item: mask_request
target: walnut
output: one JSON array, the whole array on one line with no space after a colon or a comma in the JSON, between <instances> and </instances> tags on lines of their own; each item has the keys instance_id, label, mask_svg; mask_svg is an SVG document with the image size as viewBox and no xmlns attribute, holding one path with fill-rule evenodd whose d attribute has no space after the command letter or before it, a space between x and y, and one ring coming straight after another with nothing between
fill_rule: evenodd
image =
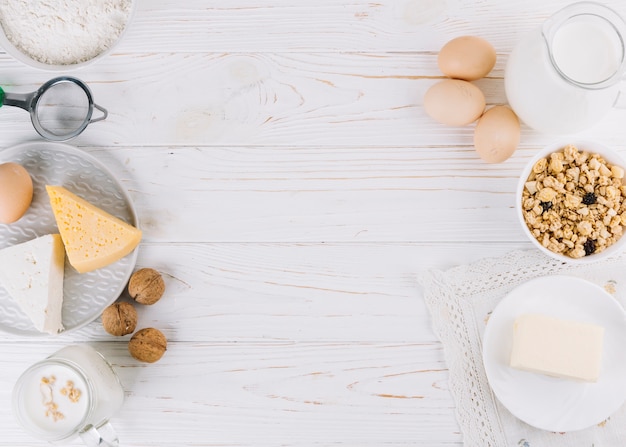
<instances>
[{"instance_id":1,"label":"walnut","mask_svg":"<svg viewBox=\"0 0 626 447\"><path fill-rule=\"evenodd\" d=\"M130 303L124 302L119 302L111 305L104 309L102 316L102 323L105 330L110 334L118 336L126 335L131 333L135 330L137 323L137 313L134 307Z\"/></svg>"},{"instance_id":2,"label":"walnut","mask_svg":"<svg viewBox=\"0 0 626 447\"><path fill-rule=\"evenodd\" d=\"M144 268L137 271L131 276L128 287L128 291L131 297L140 304L151 305L157 302L162 296L165 290L165 283L160 273L154 269L148 268Z\"/></svg>"},{"instance_id":3,"label":"walnut","mask_svg":"<svg viewBox=\"0 0 626 447\"><path fill-rule=\"evenodd\" d=\"M131 355L136 359L144 362L153 363L157 361L162 357L166 350L167 344L167 340L162 332L154 328L146 328L139 331L133 335L129 342L128 348Z\"/></svg>"}]
</instances>

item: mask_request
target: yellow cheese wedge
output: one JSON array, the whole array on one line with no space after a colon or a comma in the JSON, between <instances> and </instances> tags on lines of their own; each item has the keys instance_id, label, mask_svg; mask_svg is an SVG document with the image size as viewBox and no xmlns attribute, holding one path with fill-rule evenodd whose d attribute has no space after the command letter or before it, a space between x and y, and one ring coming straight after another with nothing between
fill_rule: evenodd
<instances>
[{"instance_id":1,"label":"yellow cheese wedge","mask_svg":"<svg viewBox=\"0 0 626 447\"><path fill-rule=\"evenodd\" d=\"M132 252L139 243L142 235L141 231L70 192L62 186L46 186L55 219L65 247L69 263L80 273L88 272L108 265L117 261Z\"/></svg>"}]
</instances>

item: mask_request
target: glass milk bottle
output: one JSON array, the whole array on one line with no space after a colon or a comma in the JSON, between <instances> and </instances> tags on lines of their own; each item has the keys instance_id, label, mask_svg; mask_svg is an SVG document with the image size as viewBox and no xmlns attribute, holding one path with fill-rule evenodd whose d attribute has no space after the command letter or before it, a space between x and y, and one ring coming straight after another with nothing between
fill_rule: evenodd
<instances>
[{"instance_id":1,"label":"glass milk bottle","mask_svg":"<svg viewBox=\"0 0 626 447\"><path fill-rule=\"evenodd\" d=\"M624 40L626 36L626 23L615 11L601 4L592 2L580 2L569 5L557 12L520 42L510 54L505 71L505 89L509 103L520 119L529 126L539 131L549 133L572 133L584 130L601 120L616 103L620 94L620 81L626 69Z\"/></svg>"},{"instance_id":2,"label":"glass milk bottle","mask_svg":"<svg viewBox=\"0 0 626 447\"><path fill-rule=\"evenodd\" d=\"M62 349L27 369L18 379L13 392L13 408L16 418L24 428L35 437L56 444L61 444L80 436L87 446L117 447L119 443L117 436L108 421L121 407L124 399L124 391L118 378L111 366L100 353L87 345L72 345Z\"/></svg>"}]
</instances>

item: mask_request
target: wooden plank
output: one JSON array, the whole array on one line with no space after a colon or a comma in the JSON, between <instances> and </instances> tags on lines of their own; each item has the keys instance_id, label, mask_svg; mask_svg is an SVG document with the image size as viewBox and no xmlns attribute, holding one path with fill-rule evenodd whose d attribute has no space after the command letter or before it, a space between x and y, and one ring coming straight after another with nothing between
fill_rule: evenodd
<instances>
[{"instance_id":1,"label":"wooden plank","mask_svg":"<svg viewBox=\"0 0 626 447\"><path fill-rule=\"evenodd\" d=\"M79 75L91 86L97 103L110 110L106 121L92 125L71 144L111 146L189 145L210 146L267 146L380 147L437 147L446 145L473 146L473 126L451 127L439 124L427 116L422 105L423 95L431 85L443 78L437 67L435 54L399 53L264 53L191 53L185 54L147 53L111 55L104 65L95 64L82 70ZM23 65L0 57L0 83L9 91L32 91L49 78L49 74L41 71L24 72ZM0 124L4 147L37 137L24 110L7 107L2 109ZM598 126L580 135L622 146L626 138L626 128L618 124L626 120L626 110L613 110ZM506 103L502 76L505 63L503 58L489 77L475 82L485 93L489 105ZM540 135L524 126L522 144L540 147L552 141L558 135ZM132 75L127 74L129 65L133 67Z\"/></svg>"},{"instance_id":2,"label":"wooden plank","mask_svg":"<svg viewBox=\"0 0 626 447\"><path fill-rule=\"evenodd\" d=\"M430 315L423 301L417 277L420 272L433 268L445 269L455 265L468 263L482 258L501 255L511 250L526 247L522 244L476 244L466 243L432 244L331 243L317 244L218 243L214 244L145 244L140 247L138 267L152 267L162 272L166 282L166 293L160 301L151 306L136 305L139 317L138 328L153 327L161 329L171 341L192 343L215 342L324 341L333 342L434 343L437 339L431 328ZM62 335L60 339L66 341L121 340L107 334L98 320L83 329ZM20 339L3 333L0 339L8 342ZM36 343L57 343L57 339L41 338Z\"/></svg>"},{"instance_id":3,"label":"wooden plank","mask_svg":"<svg viewBox=\"0 0 626 447\"><path fill-rule=\"evenodd\" d=\"M408 54L181 54L160 53L111 56L105 72L96 65L81 70L80 76L92 87L96 101L110 110L106 121L92 125L73 143L80 145L96 142L104 146L123 141L125 145L277 145L294 144L370 145L427 144L426 135L434 134L434 141L442 142L450 130L426 118L420 104L424 92L439 76L434 55L416 56ZM25 111L5 107L0 125L4 144L13 144L35 135ZM6 68L0 75L0 83L9 91L32 91L48 78L45 73L33 72L24 76L22 65L6 60ZM493 91L493 101L503 102L503 93ZM133 66L135 75L126 76L127 66ZM389 125L396 130L388 133ZM162 66L172 67L164 72Z\"/></svg>"},{"instance_id":4,"label":"wooden plank","mask_svg":"<svg viewBox=\"0 0 626 447\"><path fill-rule=\"evenodd\" d=\"M477 158L472 148L463 147L413 148L355 148L177 147L137 147L130 150L119 147L90 147L85 149L104 162L128 189L136 205L146 242L469 242L527 241L515 211L515 194L519 173L536 148L522 148L504 165L488 165Z\"/></svg>"},{"instance_id":5,"label":"wooden plank","mask_svg":"<svg viewBox=\"0 0 626 447\"><path fill-rule=\"evenodd\" d=\"M537 148L522 148L503 165L488 165L478 158L472 148L448 146L432 148L389 148L213 147L137 147L130 150L119 147L89 147L85 149L103 161L129 189L137 207L146 242L404 242L527 241L515 211L515 193L519 174Z\"/></svg>"},{"instance_id":6,"label":"wooden plank","mask_svg":"<svg viewBox=\"0 0 626 447\"><path fill-rule=\"evenodd\" d=\"M127 399L120 414L112 419L123 445L162 446L166 445L187 446L357 445L372 446L461 446L461 437L451 409L453 405L447 386L447 373L440 346L436 344L382 343L171 343L164 357L156 364L140 364L130 358L123 342L93 343L113 364L127 392ZM37 343L16 345L2 342L0 365L0 401L10 402L13 383L27 366L42 358L42 352L52 353L63 345L57 342L43 348ZM33 440L21 431L12 417L0 417L0 433L15 446L33 446Z\"/></svg>"},{"instance_id":7,"label":"wooden plank","mask_svg":"<svg viewBox=\"0 0 626 447\"><path fill-rule=\"evenodd\" d=\"M487 37L501 51L509 51L524 33L538 25L551 14L571 2L564 0L543 1L539 0L515 0L504 2L476 2L425 0L397 0L337 2L333 0L318 0L314 6L295 0L230 0L226 3L218 0L188 0L184 2L173 2L169 0L153 0L139 3L135 19L126 37L116 51L216 52L267 51L288 52L329 51L333 52L356 51L436 51L448 40L455 36L469 34ZM621 0L608 0L603 2L626 15L626 8Z\"/></svg>"}]
</instances>

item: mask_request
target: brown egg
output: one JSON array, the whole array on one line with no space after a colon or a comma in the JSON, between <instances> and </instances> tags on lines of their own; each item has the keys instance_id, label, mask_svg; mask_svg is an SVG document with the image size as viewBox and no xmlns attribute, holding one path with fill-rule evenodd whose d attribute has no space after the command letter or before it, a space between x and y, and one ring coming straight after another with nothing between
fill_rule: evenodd
<instances>
[{"instance_id":1,"label":"brown egg","mask_svg":"<svg viewBox=\"0 0 626 447\"><path fill-rule=\"evenodd\" d=\"M13 223L22 217L30 206L33 195L33 185L31 177L24 167L15 163L9 162L0 165L0 223Z\"/></svg>"},{"instance_id":2,"label":"brown egg","mask_svg":"<svg viewBox=\"0 0 626 447\"><path fill-rule=\"evenodd\" d=\"M483 112L486 104L484 95L480 89L474 85L466 81L460 80L448 80L438 82L429 88L424 97L424 107L427 114L437 121L441 123L453 126L460 126L468 124L479 118Z\"/></svg>"},{"instance_id":3,"label":"brown egg","mask_svg":"<svg viewBox=\"0 0 626 447\"><path fill-rule=\"evenodd\" d=\"M496 52L492 45L484 39L473 36L463 36L454 39L445 44L440 51L438 57L438 64L441 71L447 76L451 78L472 81L486 76L494 67L496 60Z\"/></svg>"},{"instance_id":4,"label":"brown egg","mask_svg":"<svg viewBox=\"0 0 626 447\"><path fill-rule=\"evenodd\" d=\"M495 106L484 113L484 114L477 123L474 134L474 145L477 152L482 159L489 163L499 163L504 161L512 155L518 146L520 139L520 123L518 118L514 112L507 106Z\"/></svg>"}]
</instances>

